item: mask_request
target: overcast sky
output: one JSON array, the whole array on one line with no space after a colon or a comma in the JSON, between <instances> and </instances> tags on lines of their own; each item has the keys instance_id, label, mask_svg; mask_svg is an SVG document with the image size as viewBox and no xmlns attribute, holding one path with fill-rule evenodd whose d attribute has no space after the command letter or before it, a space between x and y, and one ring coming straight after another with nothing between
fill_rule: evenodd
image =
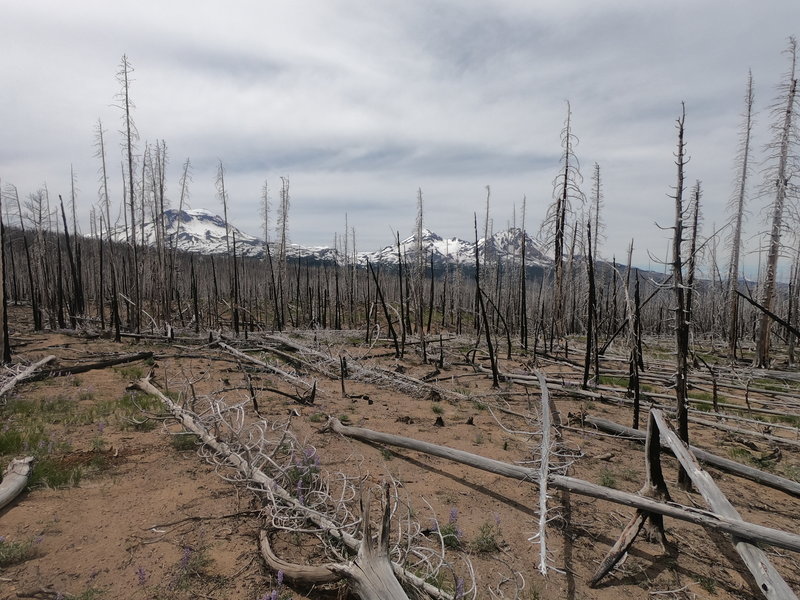
<instances>
[{"instance_id":1,"label":"overcast sky","mask_svg":"<svg viewBox=\"0 0 800 600\"><path fill-rule=\"evenodd\" d=\"M265 178L276 193L282 176L291 178L290 237L297 244L332 244L335 232L344 232L346 213L360 250L373 250L390 243L395 230L408 235L414 226L417 188L423 190L426 226L444 236L471 237L473 212L483 215L487 184L492 188L491 213L496 231L509 225L527 195L529 229L537 229L552 197L552 182L559 169L560 136L568 100L587 194L594 162L600 163L605 198L603 255L622 257L631 238L635 238L637 263L647 266L646 248L663 257L669 235L655 226L673 220L675 121L685 100L689 182L703 180L705 229L722 224L733 188L734 162L748 68L754 73L758 114L754 143L759 158L768 139L768 110L788 63L782 51L800 26L799 0L712 0L476 1L200 1L4 1L0 5L0 35L4 56L0 64L0 178L26 196L46 182L51 193L68 196L70 163L78 176L80 212L85 216L97 198L97 161L92 143L98 118L106 129L114 201L121 199L120 111L113 107L119 58L126 53L135 70L131 91L141 142L165 139L170 157L168 195L176 205L180 166L188 156L192 164L191 207L222 211L215 194L214 176L218 159L226 164L231 222L249 233L262 236L259 198ZM755 184L748 236L762 228Z\"/></svg>"}]
</instances>

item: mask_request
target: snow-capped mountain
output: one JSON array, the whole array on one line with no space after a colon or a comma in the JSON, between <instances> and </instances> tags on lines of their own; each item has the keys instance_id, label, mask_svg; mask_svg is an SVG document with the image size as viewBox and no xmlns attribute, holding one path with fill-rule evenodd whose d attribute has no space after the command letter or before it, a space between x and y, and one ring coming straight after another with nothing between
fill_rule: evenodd
<instances>
[{"instance_id":1,"label":"snow-capped mountain","mask_svg":"<svg viewBox=\"0 0 800 600\"><path fill-rule=\"evenodd\" d=\"M235 237L237 255L256 257L263 253L263 242L257 238L248 234L229 224L230 237L226 240L226 230L223 218L205 209L192 209L180 211L175 209L167 209L164 213L164 222L167 246L171 247L177 238L177 249L204 254L225 254L228 250L228 244L232 245ZM156 245L156 229L152 221L146 223L142 229L137 223L136 239L139 243L144 237L144 244ZM115 234L116 240L125 241L126 237L124 229L118 228Z\"/></svg>"},{"instance_id":2,"label":"snow-capped mountain","mask_svg":"<svg viewBox=\"0 0 800 600\"><path fill-rule=\"evenodd\" d=\"M421 246L426 263L430 263L432 257L435 266L440 267L449 264L459 264L470 266L475 264L475 243L456 238L444 239L427 229L422 229ZM485 257L492 260L498 259L502 261L521 261L521 252L523 233L521 229L511 229L495 234L489 238L488 243L482 237L478 242L478 251L482 261L486 249ZM367 258L374 263L398 264L398 248L396 243L376 252L364 252L359 254L359 262L365 262ZM532 266L548 266L552 264L552 260L546 257L534 240L526 233L524 237L526 246L526 264ZM400 241L400 254L404 256L404 260L412 261L416 260L417 249L416 234Z\"/></svg>"},{"instance_id":3,"label":"snow-capped mountain","mask_svg":"<svg viewBox=\"0 0 800 600\"><path fill-rule=\"evenodd\" d=\"M229 224L230 236L226 242L226 232L224 220L213 212L203 209L178 210L168 209L164 214L167 246L171 246L177 239L177 249L204 254L223 254L228 252L228 240L232 247L234 236L238 256L264 257L264 242L258 238L245 233ZM457 264L468 266L475 266L475 243L456 238L445 239L427 229L422 229L421 245L426 265L432 261L436 268ZM485 249L487 258L505 261L520 261L523 232L519 229L512 229L494 234L487 242L483 239L478 240L478 251L483 259ZM292 244L286 249L289 258L329 262L345 262L339 249L323 246L309 247ZM395 242L377 251L356 253L356 261L365 267L367 263L396 265L398 261L398 246ZM547 258L540 247L525 233L526 263L531 266L545 267L552 264L552 259ZM417 253L416 234L400 241L400 252L406 262L415 262ZM152 246L156 243L155 226L150 222L145 224L143 230L137 224L136 239ZM126 241L125 230L118 229L114 237L121 241ZM274 258L277 250L271 241L270 246Z\"/></svg>"}]
</instances>

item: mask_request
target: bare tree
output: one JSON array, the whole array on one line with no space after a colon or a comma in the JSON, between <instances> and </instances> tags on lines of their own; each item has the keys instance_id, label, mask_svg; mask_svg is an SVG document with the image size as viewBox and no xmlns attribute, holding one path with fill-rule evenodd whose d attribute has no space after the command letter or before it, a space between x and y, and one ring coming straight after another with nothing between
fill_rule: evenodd
<instances>
[{"instance_id":1,"label":"bare tree","mask_svg":"<svg viewBox=\"0 0 800 600\"><path fill-rule=\"evenodd\" d=\"M684 215L683 197L685 186L685 175L684 171L687 160L685 152L685 106L682 102L682 113L677 121L678 139L676 159L677 177L674 196L675 218L673 229L672 254L672 269L675 306L676 365L675 382L679 437L688 444L688 385L689 322L683 272L682 246L684 239ZM685 488L691 485L691 480L682 466L679 471L679 484Z\"/></svg>"},{"instance_id":2,"label":"bare tree","mask_svg":"<svg viewBox=\"0 0 800 600\"><path fill-rule=\"evenodd\" d=\"M135 236L136 228L134 180L134 150L135 144L138 139L138 133L132 117L133 103L130 96L131 75L134 69L128 60L126 55L123 55L117 75L117 80L122 88L116 98L121 103L117 106L122 110L123 129L121 133L124 137L123 142L123 154L127 171L127 190L130 212L130 225L132 234L130 240L132 247L133 261L134 297L135 307L133 313L133 327L137 334L140 330L140 316L141 306L138 251Z\"/></svg>"},{"instance_id":3,"label":"bare tree","mask_svg":"<svg viewBox=\"0 0 800 600\"><path fill-rule=\"evenodd\" d=\"M761 304L768 312L772 310L775 296L777 264L781 247L781 237L785 204L790 191L790 179L797 169L797 157L791 152L798 141L794 115L795 110L797 81L796 74L797 44L795 37L790 37L786 52L789 56L791 65L785 81L779 87L781 94L772 110L776 120L772 128L776 138L768 147L771 152L770 160L774 162L774 166L767 171L765 185L768 189L774 189L775 196L771 209L771 225L767 259L763 280ZM767 312L762 312L759 318L756 345L756 354L754 364L759 367L768 367L770 345L771 319Z\"/></svg>"},{"instance_id":4,"label":"bare tree","mask_svg":"<svg viewBox=\"0 0 800 600\"><path fill-rule=\"evenodd\" d=\"M741 132L740 146L737 159L738 173L736 189L728 208L734 211L731 219L732 227L730 243L731 255L728 273L727 309L728 319L728 357L735 360L738 335L738 296L736 292L738 288L738 278L742 232L742 226L748 178L750 167L750 146L753 123L753 106L754 100L752 72L749 72L745 102L745 110Z\"/></svg>"},{"instance_id":5,"label":"bare tree","mask_svg":"<svg viewBox=\"0 0 800 600\"><path fill-rule=\"evenodd\" d=\"M553 190L554 202L549 206L543 227L552 230L552 243L554 255L554 288L552 296L551 326L555 328L551 332L551 344L554 337L563 333L564 301L564 266L567 216L572 213L572 203L575 199L584 202L584 196L580 188L582 181L579 162L574 152L578 140L572 131L571 114L571 107L568 101L565 123L561 133L561 144L562 148L561 161L562 165L561 170L553 182Z\"/></svg>"}]
</instances>

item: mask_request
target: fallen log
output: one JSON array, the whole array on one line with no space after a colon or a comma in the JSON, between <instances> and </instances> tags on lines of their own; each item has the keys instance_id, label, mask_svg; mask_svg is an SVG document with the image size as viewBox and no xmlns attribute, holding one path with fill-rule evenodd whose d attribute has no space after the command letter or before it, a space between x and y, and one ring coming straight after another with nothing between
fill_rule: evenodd
<instances>
[{"instance_id":1,"label":"fallen log","mask_svg":"<svg viewBox=\"0 0 800 600\"><path fill-rule=\"evenodd\" d=\"M726 472L742 477L795 496L800 497L800 483L750 467L729 459L715 455L695 446L690 446L691 450L700 461ZM615 423L598 417L587 416L582 419L584 423L605 432L627 437L643 443L646 436L644 432Z\"/></svg>"},{"instance_id":2,"label":"fallen log","mask_svg":"<svg viewBox=\"0 0 800 600\"><path fill-rule=\"evenodd\" d=\"M258 359L236 349L223 342L219 341L218 346L227 352L241 359L256 365L262 369L273 373L296 385L305 389L311 396L309 403L313 403L316 392L316 382L312 385L300 378Z\"/></svg>"},{"instance_id":3,"label":"fallen log","mask_svg":"<svg viewBox=\"0 0 800 600\"><path fill-rule=\"evenodd\" d=\"M549 480L551 487L643 510L649 513L660 514L720 531L754 542L761 542L800 553L800 535L745 522L678 504L658 501L563 475L551 474ZM331 418L326 426L327 430L349 437L372 443L392 445L446 459L499 475L527 482L534 483L538 476L538 470L507 463L451 448L397 435L383 433L359 427L345 426L337 418Z\"/></svg>"},{"instance_id":4,"label":"fallen log","mask_svg":"<svg viewBox=\"0 0 800 600\"><path fill-rule=\"evenodd\" d=\"M373 541L369 514L370 494L361 493L361 540L355 560L345 563L331 563L321 566L313 566L299 565L279 559L271 549L268 535L263 530L260 535L261 551L266 561L275 571L282 571L289 579L308 584L319 583L331 583L345 578L348 582L354 594L362 600L410 600L392 571L392 565L389 555L389 539L391 508L388 485L385 489L385 501L381 528L377 541Z\"/></svg>"},{"instance_id":5,"label":"fallen log","mask_svg":"<svg viewBox=\"0 0 800 600\"><path fill-rule=\"evenodd\" d=\"M7 505L23 491L27 484L33 466L34 458L30 456L20 459L13 459L4 471L2 482L0 484L0 509Z\"/></svg>"},{"instance_id":6,"label":"fallen log","mask_svg":"<svg viewBox=\"0 0 800 600\"><path fill-rule=\"evenodd\" d=\"M39 372L33 375L28 381L35 381L52 377L71 375L83 373L93 370L102 369L122 364L148 359L153 357L153 352L147 351L124 355L91 363L70 366L60 367Z\"/></svg>"},{"instance_id":7,"label":"fallen log","mask_svg":"<svg viewBox=\"0 0 800 600\"><path fill-rule=\"evenodd\" d=\"M248 460L233 450L229 444L220 441L201 424L195 420L192 413L182 408L153 385L148 376L137 381L134 386L146 393L158 397L181 425L188 430L198 435L202 442L212 449L230 465L238 470L250 480L260 486L293 510L302 515L334 540L338 540L353 551L358 552L361 547L361 540L343 531L341 527L322 514L305 506L259 468L252 467ZM452 595L442 591L395 563L391 563L391 569L397 578L436 600L455 600Z\"/></svg>"},{"instance_id":8,"label":"fallen log","mask_svg":"<svg viewBox=\"0 0 800 600\"><path fill-rule=\"evenodd\" d=\"M658 426L662 438L679 461L708 505L714 513L733 519L741 519L740 515L715 483L708 472L702 469L689 448L678 436L659 410L652 410L651 414ZM753 576L765 597L771 600L797 600L797 597L771 563L763 550L734 536L734 548Z\"/></svg>"},{"instance_id":9,"label":"fallen log","mask_svg":"<svg viewBox=\"0 0 800 600\"><path fill-rule=\"evenodd\" d=\"M0 389L0 399L6 395L10 391L19 383L31 379L40 368L57 358L53 355L50 355L28 366L5 382Z\"/></svg>"}]
</instances>

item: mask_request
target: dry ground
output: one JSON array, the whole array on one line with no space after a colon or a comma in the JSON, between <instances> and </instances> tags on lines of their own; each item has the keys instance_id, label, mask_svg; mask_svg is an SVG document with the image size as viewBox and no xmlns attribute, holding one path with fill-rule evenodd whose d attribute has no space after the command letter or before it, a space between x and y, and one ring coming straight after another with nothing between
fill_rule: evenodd
<instances>
[{"instance_id":1,"label":"dry ground","mask_svg":"<svg viewBox=\"0 0 800 600\"><path fill-rule=\"evenodd\" d=\"M0 600L20 597L261 599L277 587L276 578L258 554L259 500L243 486L225 480L176 434L181 428L168 420L152 420L153 428L131 422L144 418L128 404L119 404L131 382L153 367L157 384L181 399L190 396L186 381L194 381L194 394L248 399L246 377L231 356L217 349L139 341L122 343L56 333L33 333L18 327L13 336L17 361L30 361L54 353L62 366L111 355L152 349L156 359L20 385L2 414L4 431L38 418L51 447L38 450L63 469L79 466L80 482L55 488L37 484L0 512L0 534L8 541L32 541L35 551L28 561L0 568ZM536 571L538 547L528 539L537 532L537 488L414 452L376 447L320 431L328 414L377 431L401 434L510 462L531 460L539 438L529 422L496 413L509 430L502 429L488 408L497 402L487 377L460 363L469 340L449 341L451 363L435 379L441 385L470 397L460 402L413 396L370 384L347 381L347 394L364 398L342 398L339 381L316 375L319 391L314 406L304 406L276 393L258 391L259 412L270 420L286 420L293 410L292 427L299 439L316 448L325 471L364 476L376 485L392 477L421 524L454 521L461 534L460 549L447 552L459 571L462 553L474 563L479 598L491 598L490 588L513 598L515 571L525 576L520 598L712 598L721 600L762 597L724 535L671 519L665 520L672 551L665 555L660 546L640 539L624 562L594 590L586 584L633 511L625 507L573 494L552 493L548 545L553 568L545 578ZM575 422L562 433L572 476L635 493L643 484L644 456L640 445L583 429ZM798 532L800 499L712 470L715 479L747 521ZM319 350L423 377L435 370L412 351L399 362L380 344L368 351L355 332L317 336ZM692 426L693 443L725 456L766 456L771 449L766 443ZM629 406L583 400L559 394L555 402L563 418L585 412L629 425ZM517 412L537 411L537 388L504 387L506 404ZM800 591L800 568L795 554L771 551L776 566L794 589ZM675 502L704 507L700 495L678 491L674 460L665 458L665 474ZM800 471L799 453L785 448L772 469L794 476ZM337 598L337 591L282 588L282 598ZM552 382L579 377L573 367L543 363ZM273 375L253 373L253 386L293 390ZM530 367L529 359L501 360L502 370L520 372ZM314 554L284 545L280 549L299 562ZM312 335L297 341L314 344ZM160 410L148 404L151 416ZM440 416L445 427L433 425Z\"/></svg>"}]
</instances>

